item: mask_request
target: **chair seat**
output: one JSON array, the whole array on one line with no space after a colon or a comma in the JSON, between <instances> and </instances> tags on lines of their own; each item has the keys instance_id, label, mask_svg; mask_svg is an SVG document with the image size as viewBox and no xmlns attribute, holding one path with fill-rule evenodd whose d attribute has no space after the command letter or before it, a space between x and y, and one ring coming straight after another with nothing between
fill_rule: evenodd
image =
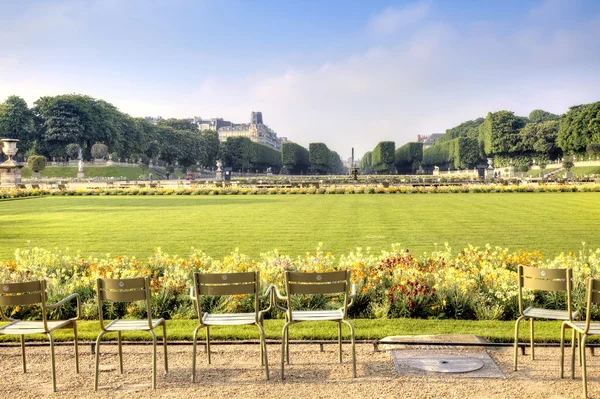
<instances>
[{"instance_id":1,"label":"chair seat","mask_svg":"<svg viewBox=\"0 0 600 399\"><path fill-rule=\"evenodd\" d=\"M254 313L237 313L219 314L215 314L205 313L202 318L203 324L208 325L240 325L255 324L256 317Z\"/></svg>"},{"instance_id":2,"label":"chair seat","mask_svg":"<svg viewBox=\"0 0 600 399\"><path fill-rule=\"evenodd\" d=\"M4 326L0 327L0 334L15 335L23 335L30 334L47 333L44 329L44 325L43 321L25 321L17 320ZM49 331L56 330L71 324L73 321L67 320L65 321L47 321L47 326Z\"/></svg>"},{"instance_id":3,"label":"chair seat","mask_svg":"<svg viewBox=\"0 0 600 399\"><path fill-rule=\"evenodd\" d=\"M527 317L537 318L566 321L569 320L569 316L568 311L562 310L555 310L539 308L529 307L522 314ZM572 319L574 319L578 316L578 312L574 311L572 314Z\"/></svg>"},{"instance_id":4,"label":"chair seat","mask_svg":"<svg viewBox=\"0 0 600 399\"><path fill-rule=\"evenodd\" d=\"M150 331L147 318L143 320L115 320L108 324L105 328L106 331L132 331L143 330ZM160 319L152 319L152 329L154 329L165 321L162 318Z\"/></svg>"},{"instance_id":5,"label":"chair seat","mask_svg":"<svg viewBox=\"0 0 600 399\"><path fill-rule=\"evenodd\" d=\"M584 331L586 326L586 322L584 321L567 321L566 324L579 331L582 332ZM588 331L587 335L600 335L600 322L591 322L590 324L590 328Z\"/></svg>"},{"instance_id":6,"label":"chair seat","mask_svg":"<svg viewBox=\"0 0 600 399\"><path fill-rule=\"evenodd\" d=\"M341 321L343 318L343 312L340 308L339 310L326 310L304 311L292 311L292 321Z\"/></svg>"}]
</instances>

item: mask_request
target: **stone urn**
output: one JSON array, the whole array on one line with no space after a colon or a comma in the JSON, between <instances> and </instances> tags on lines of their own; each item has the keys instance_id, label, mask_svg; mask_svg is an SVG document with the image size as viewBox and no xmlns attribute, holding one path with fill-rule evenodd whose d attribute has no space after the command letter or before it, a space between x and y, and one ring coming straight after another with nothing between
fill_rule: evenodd
<instances>
[{"instance_id":1,"label":"stone urn","mask_svg":"<svg viewBox=\"0 0 600 399\"><path fill-rule=\"evenodd\" d=\"M21 168L25 167L12 159L17 154L17 144L19 140L15 139L1 139L0 143L2 143L2 152L7 155L8 159L0 165L0 187L14 187L21 184Z\"/></svg>"}]
</instances>

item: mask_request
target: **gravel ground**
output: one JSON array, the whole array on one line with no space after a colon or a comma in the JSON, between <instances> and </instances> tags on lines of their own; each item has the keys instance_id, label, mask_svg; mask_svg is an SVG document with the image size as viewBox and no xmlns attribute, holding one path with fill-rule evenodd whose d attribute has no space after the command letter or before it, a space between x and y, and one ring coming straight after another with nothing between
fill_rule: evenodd
<instances>
[{"instance_id":1,"label":"gravel ground","mask_svg":"<svg viewBox=\"0 0 600 399\"><path fill-rule=\"evenodd\" d=\"M582 397L582 385L578 368L575 380L559 378L559 350L555 348L537 348L535 361L520 355L520 371L512 372L512 353L510 349L488 350L507 378L505 379L469 379L403 376L397 374L389 352L374 352L372 345L357 345L358 377L353 380L349 346L344 344L344 364L337 363L336 345L326 345L321 353L318 345L291 345L290 364L286 369L286 380L282 382L279 373L280 345L268 345L271 376L271 382L264 381L264 373L258 362L258 345L212 345L212 365L207 366L203 348L199 347L197 383L191 384L191 346L169 346L170 371L167 376L162 368L162 347L158 348L157 363L159 367L156 392L151 390L151 346L124 346L124 375L118 373L117 346L106 345L102 348L100 384L98 393L93 392L93 356L89 344L80 344L81 374L75 374L72 346L56 347L57 381L57 397L181 397L188 396L214 398L280 398L285 395L301 398L338 398L342 397L361 398L439 397L448 398L543 398ZM38 398L52 394L49 347L27 347L28 373L22 373L19 347L0 347L0 397ZM588 387L590 397L600 397L600 357L591 357L588 352Z\"/></svg>"}]
</instances>

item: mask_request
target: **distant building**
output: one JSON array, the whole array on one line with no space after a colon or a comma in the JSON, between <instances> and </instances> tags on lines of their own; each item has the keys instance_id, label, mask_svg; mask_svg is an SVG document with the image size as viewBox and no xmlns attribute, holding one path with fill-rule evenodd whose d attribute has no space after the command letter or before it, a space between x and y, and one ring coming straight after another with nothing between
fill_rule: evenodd
<instances>
[{"instance_id":1,"label":"distant building","mask_svg":"<svg viewBox=\"0 0 600 399\"><path fill-rule=\"evenodd\" d=\"M148 122L152 124L157 124L157 122L163 119L161 116L156 117L146 116L144 119Z\"/></svg>"},{"instance_id":2,"label":"distant building","mask_svg":"<svg viewBox=\"0 0 600 399\"><path fill-rule=\"evenodd\" d=\"M425 149L430 147L444 134L442 133L432 133L434 134L426 135L417 135L417 142L422 142L423 144L423 149Z\"/></svg>"},{"instance_id":3,"label":"distant building","mask_svg":"<svg viewBox=\"0 0 600 399\"><path fill-rule=\"evenodd\" d=\"M244 124L238 124L226 121L220 118L214 118L207 121L201 120L195 122L201 130L209 129L217 131L220 141L225 141L230 137L246 137L255 142L281 151L281 144L288 141L286 137L278 138L276 133L266 125L264 124L263 119L262 112L251 112L250 123Z\"/></svg>"}]
</instances>

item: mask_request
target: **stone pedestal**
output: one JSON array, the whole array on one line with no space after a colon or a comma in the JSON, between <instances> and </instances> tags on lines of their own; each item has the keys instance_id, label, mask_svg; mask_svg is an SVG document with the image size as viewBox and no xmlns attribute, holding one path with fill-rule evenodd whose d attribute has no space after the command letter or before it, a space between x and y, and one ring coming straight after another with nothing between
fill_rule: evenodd
<instances>
[{"instance_id":1,"label":"stone pedestal","mask_svg":"<svg viewBox=\"0 0 600 399\"><path fill-rule=\"evenodd\" d=\"M19 166L8 168L2 166L3 164L0 166L0 187L5 188L16 187L22 183L21 176L21 168L24 166Z\"/></svg>"},{"instance_id":2,"label":"stone pedestal","mask_svg":"<svg viewBox=\"0 0 600 399\"><path fill-rule=\"evenodd\" d=\"M83 178L84 176L84 172L82 171L78 171L77 176L77 178Z\"/></svg>"}]
</instances>

